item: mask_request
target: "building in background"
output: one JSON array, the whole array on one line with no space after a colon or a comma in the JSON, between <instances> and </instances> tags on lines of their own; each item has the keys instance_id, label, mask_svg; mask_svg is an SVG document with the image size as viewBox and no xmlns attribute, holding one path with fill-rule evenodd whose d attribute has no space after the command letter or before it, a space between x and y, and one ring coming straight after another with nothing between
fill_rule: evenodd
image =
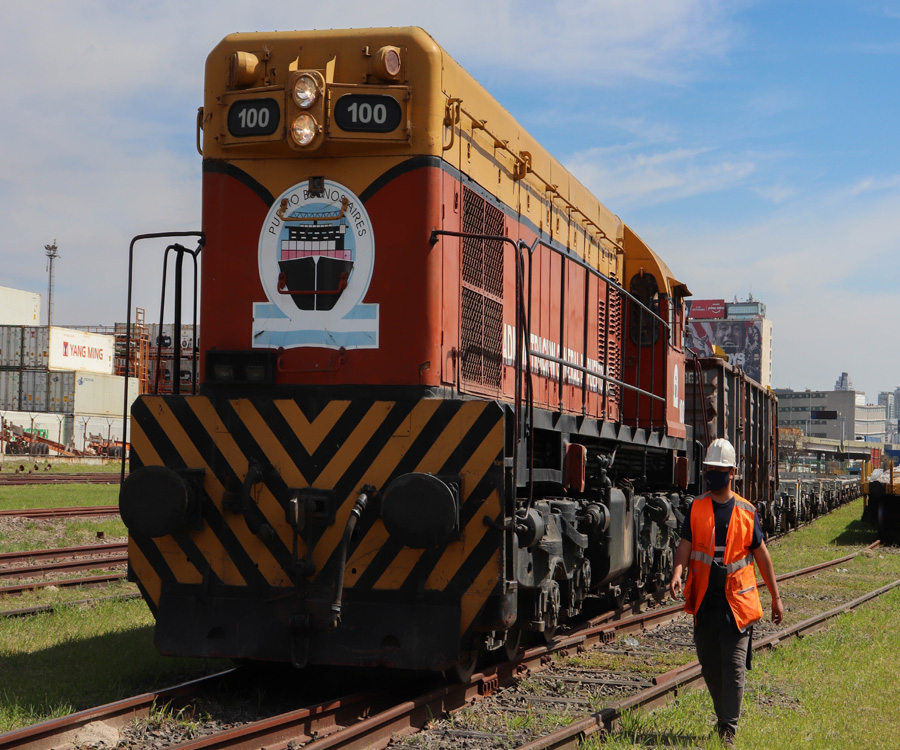
<instances>
[{"instance_id":1,"label":"building in background","mask_svg":"<svg viewBox=\"0 0 900 750\"><path fill-rule=\"evenodd\" d=\"M854 388L852 380L847 372L842 372L840 377L836 380L834 388L835 391L854 391Z\"/></svg>"},{"instance_id":2,"label":"building in background","mask_svg":"<svg viewBox=\"0 0 900 750\"><path fill-rule=\"evenodd\" d=\"M886 442L896 443L900 437L900 426L898 422L900 415L898 415L898 408L897 391L888 391L879 393L878 400L878 405L885 407L886 429Z\"/></svg>"},{"instance_id":3,"label":"building in background","mask_svg":"<svg viewBox=\"0 0 900 750\"><path fill-rule=\"evenodd\" d=\"M728 303L723 300L687 300L688 321L685 334L685 348L700 357L713 356L713 346L717 346L728 355L730 363L740 367L750 377L766 387L770 387L772 383L772 321L766 319L766 306L749 295L749 300Z\"/></svg>"},{"instance_id":4,"label":"building in background","mask_svg":"<svg viewBox=\"0 0 900 750\"><path fill-rule=\"evenodd\" d=\"M805 436L838 440L862 440L868 442L886 442L888 434L886 405L867 404L865 394L851 389L837 388L832 391L796 391L789 389L774 389L779 400L778 419L780 426L800 429ZM835 385L849 385L852 389L852 382L846 372L842 374Z\"/></svg>"}]
</instances>

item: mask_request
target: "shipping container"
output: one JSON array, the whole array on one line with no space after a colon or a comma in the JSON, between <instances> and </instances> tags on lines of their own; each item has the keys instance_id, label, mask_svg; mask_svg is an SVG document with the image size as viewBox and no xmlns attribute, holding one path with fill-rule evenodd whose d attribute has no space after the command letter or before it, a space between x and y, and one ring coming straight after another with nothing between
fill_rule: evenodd
<instances>
[{"instance_id":1,"label":"shipping container","mask_svg":"<svg viewBox=\"0 0 900 750\"><path fill-rule=\"evenodd\" d=\"M174 324L163 324L162 328L156 323L152 323L147 326L150 336L150 346L152 350L159 348L171 355L173 347L180 347L184 356L189 356L193 346L194 327L189 324L182 325L176 335ZM199 328L197 334L199 346Z\"/></svg>"},{"instance_id":2,"label":"shipping container","mask_svg":"<svg viewBox=\"0 0 900 750\"><path fill-rule=\"evenodd\" d=\"M20 395L20 410L24 412L42 412L47 411L48 373L42 370L21 370L20 375L21 388Z\"/></svg>"},{"instance_id":3,"label":"shipping container","mask_svg":"<svg viewBox=\"0 0 900 750\"><path fill-rule=\"evenodd\" d=\"M48 375L48 388L47 411L51 413L70 414L74 413L75 393L75 372L61 372L51 371Z\"/></svg>"},{"instance_id":4,"label":"shipping container","mask_svg":"<svg viewBox=\"0 0 900 750\"><path fill-rule=\"evenodd\" d=\"M115 336L63 328L52 326L49 330L49 352L48 365L50 370L95 372L112 375L114 366Z\"/></svg>"},{"instance_id":5,"label":"shipping container","mask_svg":"<svg viewBox=\"0 0 900 750\"><path fill-rule=\"evenodd\" d=\"M24 327L16 325L4 325L0 327L0 368L5 369L15 369L17 370L21 368L22 356L23 335Z\"/></svg>"},{"instance_id":6,"label":"shipping container","mask_svg":"<svg viewBox=\"0 0 900 750\"><path fill-rule=\"evenodd\" d=\"M88 415L122 417L124 405L124 388L125 378L121 376L109 375L79 371L74 374L75 381L74 394L74 411L77 416ZM132 403L138 394L139 384L136 379L130 378L128 382L128 403L127 407L129 411Z\"/></svg>"},{"instance_id":7,"label":"shipping container","mask_svg":"<svg viewBox=\"0 0 900 750\"><path fill-rule=\"evenodd\" d=\"M41 294L35 293L0 286L0 324L20 326L35 326L40 324L40 310Z\"/></svg>"},{"instance_id":8,"label":"shipping container","mask_svg":"<svg viewBox=\"0 0 900 750\"><path fill-rule=\"evenodd\" d=\"M25 326L23 332L22 361L21 365L23 369L38 370L47 370L49 363L49 329L45 326Z\"/></svg>"},{"instance_id":9,"label":"shipping container","mask_svg":"<svg viewBox=\"0 0 900 750\"><path fill-rule=\"evenodd\" d=\"M19 411L20 407L20 373L17 369L16 370L0 371L0 410L6 411L7 410Z\"/></svg>"}]
</instances>

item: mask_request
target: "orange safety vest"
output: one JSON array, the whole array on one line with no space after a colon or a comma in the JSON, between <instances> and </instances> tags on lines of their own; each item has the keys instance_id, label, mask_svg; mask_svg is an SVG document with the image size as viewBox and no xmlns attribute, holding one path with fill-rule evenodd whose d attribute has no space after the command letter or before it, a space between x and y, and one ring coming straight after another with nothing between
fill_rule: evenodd
<instances>
[{"instance_id":1,"label":"orange safety vest","mask_svg":"<svg viewBox=\"0 0 900 750\"><path fill-rule=\"evenodd\" d=\"M735 493L735 504L727 532L723 563L726 569L725 595L734 616L738 628L741 629L764 617L756 582L756 577L750 545L753 539L755 507ZM707 494L695 499L691 509L691 526L692 542L685 593L685 612L696 614L707 590L715 551L715 530L712 498Z\"/></svg>"}]
</instances>

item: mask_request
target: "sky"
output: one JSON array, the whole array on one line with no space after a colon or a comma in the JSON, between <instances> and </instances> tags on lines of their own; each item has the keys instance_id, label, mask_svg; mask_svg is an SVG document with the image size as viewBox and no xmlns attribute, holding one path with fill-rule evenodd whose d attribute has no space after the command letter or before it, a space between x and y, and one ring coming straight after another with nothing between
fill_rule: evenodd
<instances>
[{"instance_id":1,"label":"sky","mask_svg":"<svg viewBox=\"0 0 900 750\"><path fill-rule=\"evenodd\" d=\"M1 0L0 40L4 61L0 113L0 285L42 293L46 321L47 245L55 241L53 324L108 325L125 319L129 242L138 233L199 230L201 161L195 146L195 116L202 103L204 58L228 32L411 25L422 26L603 202L653 247L698 299L758 299L774 324L773 386L829 391L844 370L873 403L879 391L900 387L900 349L893 337L900 263L900 0L458 0L452 6L421 0L344 0L340 3L248 2L235 0ZM135 303L154 319L159 309L160 249L148 243L135 253Z\"/></svg>"}]
</instances>

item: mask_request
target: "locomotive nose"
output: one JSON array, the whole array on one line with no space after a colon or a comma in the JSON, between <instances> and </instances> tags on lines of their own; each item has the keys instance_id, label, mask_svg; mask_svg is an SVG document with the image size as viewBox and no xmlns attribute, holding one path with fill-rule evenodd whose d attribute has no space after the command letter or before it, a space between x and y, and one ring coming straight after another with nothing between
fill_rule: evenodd
<instances>
[{"instance_id":1,"label":"locomotive nose","mask_svg":"<svg viewBox=\"0 0 900 750\"><path fill-rule=\"evenodd\" d=\"M162 466L145 466L132 471L122 484L119 499L119 506L122 519L129 531L135 536L158 537L170 534L184 527L192 497L192 492L187 482L174 471Z\"/></svg>"},{"instance_id":2,"label":"locomotive nose","mask_svg":"<svg viewBox=\"0 0 900 750\"><path fill-rule=\"evenodd\" d=\"M382 496L382 519L389 535L409 548L422 549L447 542L459 532L459 509L458 490L455 484L449 484L431 474L419 473L409 473L398 477L389 483Z\"/></svg>"}]
</instances>

